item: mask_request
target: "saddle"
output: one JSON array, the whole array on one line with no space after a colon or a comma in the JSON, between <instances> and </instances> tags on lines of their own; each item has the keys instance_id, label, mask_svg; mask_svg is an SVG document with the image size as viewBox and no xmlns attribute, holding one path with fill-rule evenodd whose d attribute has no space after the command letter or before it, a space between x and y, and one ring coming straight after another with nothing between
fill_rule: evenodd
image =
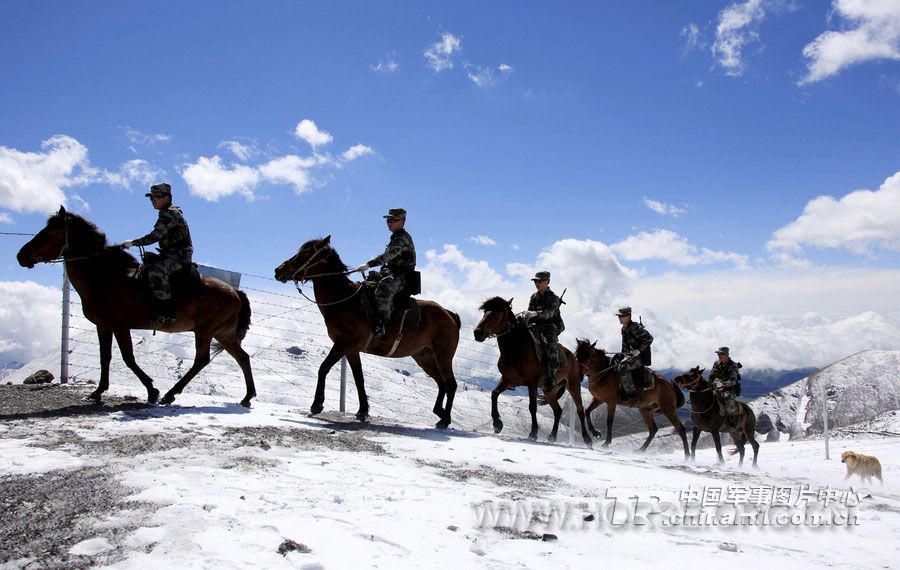
<instances>
[{"instance_id":1,"label":"saddle","mask_svg":"<svg viewBox=\"0 0 900 570\"><path fill-rule=\"evenodd\" d=\"M644 391L653 389L655 386L655 374L647 365L632 371L632 376L638 395ZM618 368L618 364L622 361L622 354L617 354L612 358L612 363L616 372L617 379L621 389L622 383Z\"/></svg>"},{"instance_id":2,"label":"saddle","mask_svg":"<svg viewBox=\"0 0 900 570\"><path fill-rule=\"evenodd\" d=\"M527 330L529 331L539 362L543 362L545 355L545 350L543 337L535 327L531 326L527 326ZM559 361L562 366L566 359L565 355L562 349L562 345L559 345L558 349L560 357Z\"/></svg>"},{"instance_id":3,"label":"saddle","mask_svg":"<svg viewBox=\"0 0 900 570\"><path fill-rule=\"evenodd\" d=\"M400 335L405 327L417 327L421 320L421 308L416 300L412 295L420 294L420 279L418 270L407 275L406 285L403 291L394 296L392 313L389 322L384 324L386 329L399 317L401 321ZM372 271L361 285L364 289L362 297L366 316L370 324L374 326L377 320L377 303L374 295L377 284L381 277L379 273Z\"/></svg>"},{"instance_id":4,"label":"saddle","mask_svg":"<svg viewBox=\"0 0 900 570\"><path fill-rule=\"evenodd\" d=\"M202 278L196 263L191 263L189 267L184 267L169 276L173 302L198 296L202 293ZM135 272L134 279L138 281L140 289L144 298L152 303L156 300L152 292L149 281L149 269L158 259L160 255L147 251L144 255L144 261Z\"/></svg>"}]
</instances>

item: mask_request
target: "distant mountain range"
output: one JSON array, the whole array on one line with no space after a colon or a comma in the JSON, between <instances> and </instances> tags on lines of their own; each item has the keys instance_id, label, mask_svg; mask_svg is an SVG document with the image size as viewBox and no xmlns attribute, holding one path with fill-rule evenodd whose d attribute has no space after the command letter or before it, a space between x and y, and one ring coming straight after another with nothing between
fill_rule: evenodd
<instances>
[{"instance_id":1,"label":"distant mountain range","mask_svg":"<svg viewBox=\"0 0 900 570\"><path fill-rule=\"evenodd\" d=\"M8 360L4 361L0 361L0 380L12 372L21 368L24 366L24 363L12 360Z\"/></svg>"}]
</instances>

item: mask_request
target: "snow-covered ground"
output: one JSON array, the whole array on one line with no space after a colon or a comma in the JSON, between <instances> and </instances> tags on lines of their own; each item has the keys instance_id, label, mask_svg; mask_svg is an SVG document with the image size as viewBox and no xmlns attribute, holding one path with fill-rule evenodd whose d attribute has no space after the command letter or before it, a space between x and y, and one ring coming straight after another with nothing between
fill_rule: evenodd
<instances>
[{"instance_id":1,"label":"snow-covered ground","mask_svg":"<svg viewBox=\"0 0 900 570\"><path fill-rule=\"evenodd\" d=\"M527 442L527 405L522 397L504 393L500 401L506 429L497 437L489 426L490 393L471 387L458 391L452 430L436 430L431 409L436 392L433 382L407 362L364 357L373 420L364 426L354 421L355 393L349 381L347 414L338 414L338 371L329 376L324 417L308 418L316 370L326 347L315 314L305 313L307 322L259 313L245 343L252 355L259 396L249 411L236 405L244 388L235 363L222 354L168 407L108 406L92 413L36 415L0 421L0 485L27 489L49 482L88 484L92 478L110 480L95 499L107 507L81 516L77 542L58 545L76 566L211 568L513 568L638 567L695 568L717 564L779 568L838 566L863 569L897 567L900 542L900 416L890 412L830 439L831 459L824 459L824 440L814 439L761 443L760 469L738 468L736 456L718 467L713 449L700 449L696 464L685 464L666 426L644 456L633 453L643 434L617 437L610 449L569 447L565 431L556 445L544 443L550 420L542 407L540 443ZM165 391L190 364L190 337L135 334L138 360ZM861 485L856 477L846 482L839 454L846 449L877 456L883 465L885 484ZM491 346L464 343L458 359L460 378L492 375ZM85 330L72 348L73 370L80 381L96 380L96 350ZM115 352L110 395L145 397L143 389ZM49 353L6 378L16 382L39 367L56 371L59 353ZM41 553L0 559L0 569L42 564ZM304 545L306 551L277 552L286 539ZM616 424L617 434L635 428L623 417ZM735 510L744 513L741 524L724 524ZM805 518L824 511L832 525ZM293 345L303 349L298 356L285 350Z\"/></svg>"}]
</instances>

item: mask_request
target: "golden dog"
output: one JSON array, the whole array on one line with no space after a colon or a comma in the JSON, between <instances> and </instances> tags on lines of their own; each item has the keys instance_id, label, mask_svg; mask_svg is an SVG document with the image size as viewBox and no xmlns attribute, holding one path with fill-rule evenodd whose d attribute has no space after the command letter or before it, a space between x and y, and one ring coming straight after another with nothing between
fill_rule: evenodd
<instances>
[{"instance_id":1,"label":"golden dog","mask_svg":"<svg viewBox=\"0 0 900 570\"><path fill-rule=\"evenodd\" d=\"M882 472L882 468L879 460L875 457L856 453L852 451L845 451L842 455L842 463L845 463L847 467L847 473L844 480L849 479L851 475L855 474L859 476L862 482L870 481L873 476L877 478L883 486Z\"/></svg>"}]
</instances>

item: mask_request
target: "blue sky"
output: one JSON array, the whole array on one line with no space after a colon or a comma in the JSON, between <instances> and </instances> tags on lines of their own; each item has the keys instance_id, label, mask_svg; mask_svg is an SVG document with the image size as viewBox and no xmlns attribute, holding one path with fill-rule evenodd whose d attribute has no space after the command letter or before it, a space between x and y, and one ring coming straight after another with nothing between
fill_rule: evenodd
<instances>
[{"instance_id":1,"label":"blue sky","mask_svg":"<svg viewBox=\"0 0 900 570\"><path fill-rule=\"evenodd\" d=\"M900 148L900 1L749 0L736 2L626 3L229 2L225 3L6 2L0 8L0 231L36 231L61 200L97 223L114 242L139 237L150 229L156 216L143 194L150 181L168 180L192 227L197 261L266 276L307 238L329 234L347 263L358 264L380 251L388 237L381 216L388 207L404 207L436 298L475 303L478 296L515 289L537 265L569 267L566 244L594 252L578 262L595 263L597 274L570 276L576 288L607 287L609 292L584 294L584 315L618 302L642 303L668 320L816 313L836 318L868 311L890 313L900 239L899 200ZM818 296L802 289L771 306L749 294L708 303L709 295L664 298L669 283L683 290L764 279L844 281L848 271L868 285ZM54 285L60 280L55 267L24 270L13 261L21 240L0 238L0 281ZM835 198L806 217L804 211L819 195ZM841 199L862 188L873 191L869 200ZM600 326L587 316L579 330Z\"/></svg>"}]
</instances>

